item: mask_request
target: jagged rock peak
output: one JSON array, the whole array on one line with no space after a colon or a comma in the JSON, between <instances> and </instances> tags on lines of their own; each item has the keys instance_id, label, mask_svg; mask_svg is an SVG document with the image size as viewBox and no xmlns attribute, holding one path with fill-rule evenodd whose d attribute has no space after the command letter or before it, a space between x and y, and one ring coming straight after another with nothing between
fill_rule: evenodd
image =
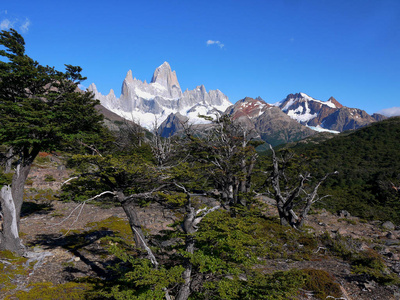
<instances>
[{"instance_id":1,"label":"jagged rock peak","mask_svg":"<svg viewBox=\"0 0 400 300\"><path fill-rule=\"evenodd\" d=\"M261 98L263 97L259 96L254 99L257 100L265 102L265 100Z\"/></svg>"},{"instance_id":2,"label":"jagged rock peak","mask_svg":"<svg viewBox=\"0 0 400 300\"><path fill-rule=\"evenodd\" d=\"M330 102L334 104L337 108L340 108L344 106L336 100L332 95L328 100L328 102Z\"/></svg>"},{"instance_id":3,"label":"jagged rock peak","mask_svg":"<svg viewBox=\"0 0 400 300\"><path fill-rule=\"evenodd\" d=\"M165 62L157 68L154 72L151 82L152 84L156 83L161 85L161 86L166 88L170 93L172 97L176 98L182 96L181 88L177 79L176 72L171 70L171 68L168 62Z\"/></svg>"},{"instance_id":4,"label":"jagged rock peak","mask_svg":"<svg viewBox=\"0 0 400 300\"><path fill-rule=\"evenodd\" d=\"M125 76L125 81L132 82L134 81L132 74L132 70L129 70L127 73L126 78Z\"/></svg>"},{"instance_id":5,"label":"jagged rock peak","mask_svg":"<svg viewBox=\"0 0 400 300\"><path fill-rule=\"evenodd\" d=\"M88 88L87 87L88 91L90 91L94 93L98 92L96 85L93 83L91 84L90 84Z\"/></svg>"},{"instance_id":6,"label":"jagged rock peak","mask_svg":"<svg viewBox=\"0 0 400 300\"><path fill-rule=\"evenodd\" d=\"M179 84L176 76L176 72L171 70L171 68L168 62L165 62L157 68L156 69L153 74L151 81L151 83L158 83L165 87L166 87L170 86L174 84L178 86L179 86Z\"/></svg>"}]
</instances>

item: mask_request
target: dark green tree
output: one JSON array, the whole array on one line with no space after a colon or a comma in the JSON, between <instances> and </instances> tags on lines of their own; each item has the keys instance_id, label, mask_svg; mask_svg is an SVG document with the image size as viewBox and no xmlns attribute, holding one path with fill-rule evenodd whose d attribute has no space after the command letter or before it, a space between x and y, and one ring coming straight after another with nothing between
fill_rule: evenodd
<instances>
[{"instance_id":1,"label":"dark green tree","mask_svg":"<svg viewBox=\"0 0 400 300\"><path fill-rule=\"evenodd\" d=\"M0 145L4 146L6 150L1 155L6 172L13 171L12 180L3 180L0 195L3 219L3 227L0 233L0 249L7 249L21 254L25 251L18 234L20 213L23 200L24 186L34 160L40 151L53 151L71 142L83 141L94 133L101 131L102 116L97 113L95 107L98 103L90 92L81 92L78 88L78 84L86 79L80 75L81 67L66 65L66 71L62 72L48 66L43 66L25 54L25 43L23 37L14 29L0 32L0 45L4 46L0 51Z\"/></svg>"}]
</instances>

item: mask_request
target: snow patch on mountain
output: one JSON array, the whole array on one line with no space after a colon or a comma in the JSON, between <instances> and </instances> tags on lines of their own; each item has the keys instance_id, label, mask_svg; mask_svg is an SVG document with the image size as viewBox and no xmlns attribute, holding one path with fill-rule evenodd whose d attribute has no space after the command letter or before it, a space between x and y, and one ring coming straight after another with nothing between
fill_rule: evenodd
<instances>
[{"instance_id":1,"label":"snow patch on mountain","mask_svg":"<svg viewBox=\"0 0 400 300\"><path fill-rule=\"evenodd\" d=\"M287 115L291 117L293 119L297 120L298 122L302 122L306 123L317 116L318 114L316 113L312 114L307 101L306 103L305 101L304 106L299 106L295 109L287 110Z\"/></svg>"},{"instance_id":2,"label":"snow patch on mountain","mask_svg":"<svg viewBox=\"0 0 400 300\"><path fill-rule=\"evenodd\" d=\"M121 94L120 98L117 98L112 90L108 95L103 95L99 92L94 84L89 85L88 90L93 92L95 96L105 108L119 115L124 118L140 123L140 125L149 129L153 129L153 125L156 120L159 125L172 113L179 113L190 118L190 122L200 123L210 122L198 117L199 114L209 116L224 112L228 107L232 105L227 96L218 90L211 90L207 92L204 85L198 86L193 90L187 90L182 93L175 71L171 71L169 63L165 62L155 70L150 83L133 78L131 69L128 71L122 85Z\"/></svg>"},{"instance_id":3,"label":"snow patch on mountain","mask_svg":"<svg viewBox=\"0 0 400 300\"><path fill-rule=\"evenodd\" d=\"M320 132L328 132L337 134L341 132L333 130L326 129L319 125L317 126L306 126L309 128L315 131Z\"/></svg>"}]
</instances>

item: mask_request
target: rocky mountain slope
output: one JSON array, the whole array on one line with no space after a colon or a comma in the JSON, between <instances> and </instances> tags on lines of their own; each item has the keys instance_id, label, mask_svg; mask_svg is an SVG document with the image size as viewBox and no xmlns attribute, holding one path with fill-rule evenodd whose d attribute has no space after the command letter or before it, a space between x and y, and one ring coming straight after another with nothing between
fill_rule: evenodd
<instances>
[{"instance_id":1,"label":"rocky mountain slope","mask_svg":"<svg viewBox=\"0 0 400 300\"><path fill-rule=\"evenodd\" d=\"M282 111L284 112L293 119L304 125L308 126L315 130L332 130L338 132L359 128L376 121L385 119L384 116L377 114L371 116L361 109L345 107L337 101L334 97L330 97L327 101L321 101L313 98L304 93L298 93L294 94L290 94L278 104Z\"/></svg>"},{"instance_id":2,"label":"rocky mountain slope","mask_svg":"<svg viewBox=\"0 0 400 300\"><path fill-rule=\"evenodd\" d=\"M267 103L260 98L255 99L247 97L238 101L233 105L220 90L211 90L207 92L204 85L198 86L193 90L182 91L177 78L176 72L171 70L169 63L165 62L155 70L150 83L134 78L130 69L127 74L122 85L121 95L118 99L112 89L108 95L102 95L97 89L94 83L89 86L88 90L93 92L96 98L100 100L103 112L107 110L123 118L133 121L150 130L154 130L155 125L163 137L171 136L183 128L183 124L207 124L211 122L200 117L200 115L213 117L218 114L230 114L233 118L238 120L262 139L274 145L295 141L314 134L318 131L330 131L335 133L360 128L373 122L385 119L383 115L375 114L371 116L361 109L345 107L333 97L324 102L313 98L304 93L289 94L285 99L273 105Z\"/></svg>"},{"instance_id":3,"label":"rocky mountain slope","mask_svg":"<svg viewBox=\"0 0 400 300\"><path fill-rule=\"evenodd\" d=\"M260 98L255 99L247 97L238 101L225 112L226 113L231 115L233 119L237 120L250 130L256 132L262 140L263 140L274 146L280 144L299 140L305 137L315 134L316 132L299 123L291 118L277 107L267 103Z\"/></svg>"}]
</instances>

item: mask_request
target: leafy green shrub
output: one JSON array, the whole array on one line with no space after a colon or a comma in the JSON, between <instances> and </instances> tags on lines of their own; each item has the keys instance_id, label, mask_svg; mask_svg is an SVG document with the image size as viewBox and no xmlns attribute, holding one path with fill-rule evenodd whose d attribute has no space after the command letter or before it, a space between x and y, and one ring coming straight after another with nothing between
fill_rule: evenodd
<instances>
[{"instance_id":1,"label":"leafy green shrub","mask_svg":"<svg viewBox=\"0 0 400 300\"><path fill-rule=\"evenodd\" d=\"M36 164L43 165L49 164L51 161L50 156L42 156L38 155L35 159L35 161L34 161Z\"/></svg>"},{"instance_id":2,"label":"leafy green shrub","mask_svg":"<svg viewBox=\"0 0 400 300\"><path fill-rule=\"evenodd\" d=\"M302 269L303 272L308 275L305 284L303 288L307 290L312 291L314 296L320 299L326 299L327 296L332 296L338 299L342 294L339 283L335 282L335 278L327 272L323 270L311 269Z\"/></svg>"},{"instance_id":3,"label":"leafy green shrub","mask_svg":"<svg viewBox=\"0 0 400 300\"><path fill-rule=\"evenodd\" d=\"M382 257L374 249L368 249L359 253L352 259L352 271L357 274L365 274L369 276L379 283L384 284L399 284L400 281L397 275L391 274L386 265Z\"/></svg>"},{"instance_id":4,"label":"leafy green shrub","mask_svg":"<svg viewBox=\"0 0 400 300\"><path fill-rule=\"evenodd\" d=\"M50 174L46 174L44 181L47 182L53 182L57 180L53 177L54 176Z\"/></svg>"},{"instance_id":5,"label":"leafy green shrub","mask_svg":"<svg viewBox=\"0 0 400 300\"><path fill-rule=\"evenodd\" d=\"M12 173L3 173L0 169L0 186L7 185L7 184L11 184L12 179L13 175Z\"/></svg>"},{"instance_id":6,"label":"leafy green shrub","mask_svg":"<svg viewBox=\"0 0 400 300\"><path fill-rule=\"evenodd\" d=\"M294 299L299 289L305 284L307 276L304 272L297 270L284 271L279 271L272 274L264 274L256 270L253 270L247 274L246 278L235 276L232 278L225 277L218 281L210 282L205 285L205 291L194 295L193 299L225 299L229 300L238 299L243 299L250 300L255 299L278 300Z\"/></svg>"},{"instance_id":7,"label":"leafy green shrub","mask_svg":"<svg viewBox=\"0 0 400 300\"><path fill-rule=\"evenodd\" d=\"M357 252L358 246L362 243L350 237L345 237L339 234L332 237L326 231L320 238L321 241L327 248L332 254L348 260L352 258L352 256Z\"/></svg>"}]
</instances>

